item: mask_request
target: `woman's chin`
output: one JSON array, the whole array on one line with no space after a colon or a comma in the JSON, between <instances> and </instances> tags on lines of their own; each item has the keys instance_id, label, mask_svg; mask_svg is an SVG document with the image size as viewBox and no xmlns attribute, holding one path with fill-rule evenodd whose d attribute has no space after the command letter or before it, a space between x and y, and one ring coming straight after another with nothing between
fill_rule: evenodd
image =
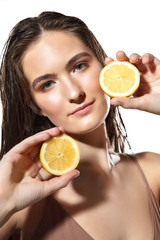
<instances>
[{"instance_id":1,"label":"woman's chin","mask_svg":"<svg viewBox=\"0 0 160 240\"><path fill-rule=\"evenodd\" d=\"M82 125L77 125L77 127L73 128L68 131L66 130L68 129L65 129L66 133L70 134L71 135L82 135L90 133L94 131L99 128L103 123L104 125L105 119L101 120L103 121L98 121L95 123L96 122L92 123L94 122L91 123L91 122L85 125L83 124L84 125L80 124Z\"/></svg>"}]
</instances>

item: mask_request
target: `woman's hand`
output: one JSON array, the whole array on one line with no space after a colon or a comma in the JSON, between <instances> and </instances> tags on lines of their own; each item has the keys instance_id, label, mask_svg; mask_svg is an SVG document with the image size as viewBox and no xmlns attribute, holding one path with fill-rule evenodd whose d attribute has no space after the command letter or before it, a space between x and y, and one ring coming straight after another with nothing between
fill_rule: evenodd
<instances>
[{"instance_id":1,"label":"woman's hand","mask_svg":"<svg viewBox=\"0 0 160 240\"><path fill-rule=\"evenodd\" d=\"M0 227L10 218L12 214L44 198L53 193L57 190L66 186L69 182L72 179L79 175L79 171L74 170L64 175L59 177L55 177L47 181L41 181L38 176L39 172L42 167L38 156L39 152L42 142L54 136L61 134L64 131L59 128L53 128L46 131L39 133L28 138L24 140L20 143L14 147L4 156L0 162L0 219Z\"/></svg>"},{"instance_id":2,"label":"woman's hand","mask_svg":"<svg viewBox=\"0 0 160 240\"><path fill-rule=\"evenodd\" d=\"M116 56L117 60L128 61L133 64L139 69L141 76L140 86L136 92L133 97L129 98L116 97L116 98L111 99L111 104L114 105L119 105L125 108L128 108L137 109L149 112L160 115L160 60L159 60L152 55L147 53L142 56L142 57L135 53L133 54L128 58L126 54L122 51L119 51ZM110 58L106 58L106 64L114 60Z\"/></svg>"}]
</instances>

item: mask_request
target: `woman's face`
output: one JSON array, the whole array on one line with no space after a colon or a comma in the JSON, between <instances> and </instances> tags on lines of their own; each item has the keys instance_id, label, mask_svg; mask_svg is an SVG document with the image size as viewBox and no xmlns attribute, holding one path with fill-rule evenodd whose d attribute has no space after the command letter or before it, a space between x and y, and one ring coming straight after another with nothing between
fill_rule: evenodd
<instances>
[{"instance_id":1,"label":"woman's face","mask_svg":"<svg viewBox=\"0 0 160 240\"><path fill-rule=\"evenodd\" d=\"M47 31L42 35L40 39L29 47L23 58L23 67L24 73L28 80L30 85L32 95L36 103L40 109L40 114L49 118L54 125L64 127L65 131L74 134L79 134L86 133L93 130L103 123L109 110L109 103L108 99L101 89L99 83L99 75L102 67L101 67L99 62L89 48L84 45L81 40L71 33L60 31Z\"/></svg>"}]
</instances>

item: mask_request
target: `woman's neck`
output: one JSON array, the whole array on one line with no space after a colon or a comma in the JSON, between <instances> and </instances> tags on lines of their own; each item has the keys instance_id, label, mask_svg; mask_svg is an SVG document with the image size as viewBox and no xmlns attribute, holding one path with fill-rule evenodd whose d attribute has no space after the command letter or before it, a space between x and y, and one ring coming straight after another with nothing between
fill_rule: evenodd
<instances>
[{"instance_id":1,"label":"woman's neck","mask_svg":"<svg viewBox=\"0 0 160 240\"><path fill-rule=\"evenodd\" d=\"M80 161L77 168L80 172L80 176L72 181L67 187L62 189L54 194L54 196L72 216L76 212L82 211L84 209L88 208L88 203L94 206L97 202L98 204L105 199L106 187L108 186L111 173L108 163L108 148L106 131L103 123L100 127L95 130L84 135L75 136L70 134L77 142L79 146L80 150ZM72 196L72 198L69 197Z\"/></svg>"},{"instance_id":2,"label":"woman's neck","mask_svg":"<svg viewBox=\"0 0 160 240\"><path fill-rule=\"evenodd\" d=\"M103 123L97 128L91 132L87 133L88 134L76 135L72 135L70 134L77 142L79 146L80 150L80 157L81 155L80 161L80 165L86 164L86 163L91 165L94 164L99 165L99 164L108 168L107 160L108 152L108 143L105 125L105 123Z\"/></svg>"},{"instance_id":3,"label":"woman's neck","mask_svg":"<svg viewBox=\"0 0 160 240\"><path fill-rule=\"evenodd\" d=\"M96 148L105 148L107 139L105 124L104 123L99 126L99 127L92 131L85 134L78 135L74 134L70 134L73 138L79 142L79 144L84 144L89 145Z\"/></svg>"}]
</instances>

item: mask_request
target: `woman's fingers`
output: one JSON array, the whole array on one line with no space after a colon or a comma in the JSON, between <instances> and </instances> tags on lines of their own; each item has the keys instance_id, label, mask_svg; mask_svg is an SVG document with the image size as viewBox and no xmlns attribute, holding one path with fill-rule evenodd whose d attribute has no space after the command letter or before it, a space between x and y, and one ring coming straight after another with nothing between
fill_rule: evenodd
<instances>
[{"instance_id":1,"label":"woman's fingers","mask_svg":"<svg viewBox=\"0 0 160 240\"><path fill-rule=\"evenodd\" d=\"M118 51L116 55L117 60L122 61L128 61L136 66L140 72L144 74L146 72L147 72L149 66L150 71L151 70L155 69L154 68L154 61L158 61L158 59L157 59L151 54L147 53L145 54L141 57L139 54L135 53L132 54L128 57L125 53L124 51Z\"/></svg>"},{"instance_id":2,"label":"woman's fingers","mask_svg":"<svg viewBox=\"0 0 160 240\"><path fill-rule=\"evenodd\" d=\"M135 53L133 53L129 58L129 62L135 65L141 73L144 73L148 70L145 64L142 63L142 57L139 55Z\"/></svg>"},{"instance_id":3,"label":"woman's fingers","mask_svg":"<svg viewBox=\"0 0 160 240\"><path fill-rule=\"evenodd\" d=\"M146 53L144 55L143 53L142 59L142 63L145 64L149 64L153 62L154 60L154 56L152 54Z\"/></svg>"},{"instance_id":4,"label":"woman's fingers","mask_svg":"<svg viewBox=\"0 0 160 240\"><path fill-rule=\"evenodd\" d=\"M154 73L156 70L158 66L159 68L160 64L160 60L156 58L156 57L149 53L145 53L142 57L142 63L147 65L149 70L150 70L151 73Z\"/></svg>"},{"instance_id":5,"label":"woman's fingers","mask_svg":"<svg viewBox=\"0 0 160 240\"><path fill-rule=\"evenodd\" d=\"M29 176L22 180L19 184L14 190L13 188L13 199L15 194L16 198L13 204L15 211L15 212L23 209L53 194L58 190L67 186L71 180L79 176L79 172L78 170L74 170L72 171L59 177L55 177L47 181L40 180L39 178L37 179L33 178Z\"/></svg>"},{"instance_id":6,"label":"woman's fingers","mask_svg":"<svg viewBox=\"0 0 160 240\"><path fill-rule=\"evenodd\" d=\"M120 106L127 109L136 109L143 110L144 106L143 96L142 98L138 97L140 98L129 98L117 97L112 99L110 100L112 101L110 101L112 105Z\"/></svg>"},{"instance_id":7,"label":"woman's fingers","mask_svg":"<svg viewBox=\"0 0 160 240\"><path fill-rule=\"evenodd\" d=\"M149 112L156 114L160 114L160 87L159 89L160 81L160 60L156 58L156 57L149 53L145 53L145 54L141 56L136 53L131 54L128 58L124 51L120 51L116 53L117 60L122 61L127 61L133 64L137 67L140 72L141 79L139 88L138 89L134 96L130 98L125 98L119 97L111 99L111 104L114 105L119 105L123 107L124 108L137 109Z\"/></svg>"},{"instance_id":8,"label":"woman's fingers","mask_svg":"<svg viewBox=\"0 0 160 240\"><path fill-rule=\"evenodd\" d=\"M125 53L124 51L119 51L116 53L116 57L118 61L128 61L129 59Z\"/></svg>"},{"instance_id":9,"label":"woman's fingers","mask_svg":"<svg viewBox=\"0 0 160 240\"><path fill-rule=\"evenodd\" d=\"M62 133L62 131L58 128L51 128L53 129L49 129L45 131L39 133L27 138L20 143L18 144L14 147L13 147L11 151L15 151L21 154L25 153L29 153L28 154L32 151L34 147L42 142L43 142L49 139L50 137L55 136L56 136Z\"/></svg>"},{"instance_id":10,"label":"woman's fingers","mask_svg":"<svg viewBox=\"0 0 160 240\"><path fill-rule=\"evenodd\" d=\"M160 115L160 107L159 109L160 103L160 99L159 94L155 94L150 97L150 95L148 94L146 95L141 97L135 98L127 98L119 97L111 99L111 104L113 105L120 106L127 109L136 109L152 113L159 115Z\"/></svg>"},{"instance_id":11,"label":"woman's fingers","mask_svg":"<svg viewBox=\"0 0 160 240\"><path fill-rule=\"evenodd\" d=\"M67 186L70 181L75 178L79 176L80 174L80 172L79 171L75 169L76 170L74 170L59 177L56 177L51 179L47 181L42 182L43 186L43 191L42 198L44 198L55 192L60 189Z\"/></svg>"},{"instance_id":12,"label":"woman's fingers","mask_svg":"<svg viewBox=\"0 0 160 240\"><path fill-rule=\"evenodd\" d=\"M110 57L106 57L105 60L105 64L107 65L113 61L115 61Z\"/></svg>"}]
</instances>

